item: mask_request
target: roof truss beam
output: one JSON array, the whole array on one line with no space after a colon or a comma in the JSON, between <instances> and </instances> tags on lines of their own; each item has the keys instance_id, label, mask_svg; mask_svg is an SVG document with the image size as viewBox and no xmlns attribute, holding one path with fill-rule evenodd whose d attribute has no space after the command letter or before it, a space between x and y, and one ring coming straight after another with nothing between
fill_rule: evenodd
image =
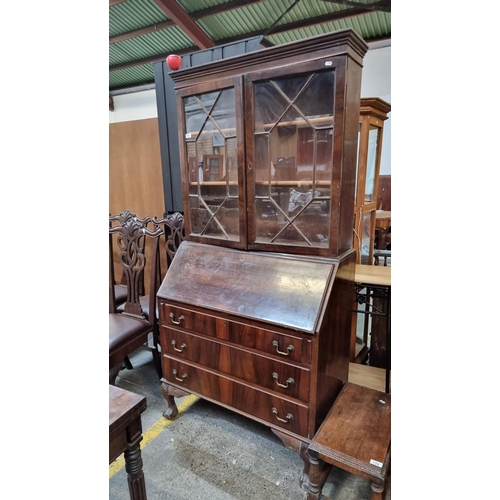
<instances>
[{"instance_id":1,"label":"roof truss beam","mask_svg":"<svg viewBox=\"0 0 500 500\"><path fill-rule=\"evenodd\" d=\"M271 35L315 25L322 24L350 17L366 14L366 9L350 8L340 12L331 13L308 19L284 24L276 26L269 31L266 29L240 35L218 41L217 45L222 45L233 42L256 36L264 35ZM140 66L146 64L150 64L164 59L170 54L166 53L115 65L109 67L109 71L115 71L125 69L136 66ZM181 55L197 51L199 47L193 46L182 50L176 51L176 54Z\"/></svg>"},{"instance_id":2,"label":"roof truss beam","mask_svg":"<svg viewBox=\"0 0 500 500\"><path fill-rule=\"evenodd\" d=\"M206 33L175 0L154 0L154 2L192 41L201 49L206 49L216 46L213 41Z\"/></svg>"},{"instance_id":3,"label":"roof truss beam","mask_svg":"<svg viewBox=\"0 0 500 500\"><path fill-rule=\"evenodd\" d=\"M331 3L333 3L350 7L362 8L366 10L371 11L391 12L391 0L380 0L373 2L365 4L357 1L349 0L322 0Z\"/></svg>"},{"instance_id":4,"label":"roof truss beam","mask_svg":"<svg viewBox=\"0 0 500 500\"><path fill-rule=\"evenodd\" d=\"M225 3L199 10L190 14L190 17L195 21L203 18L222 13L242 7L257 3L263 2L265 0L231 0ZM142 28L117 35L109 38L109 43L111 44L119 42L165 29L175 26L175 24L171 19L151 25ZM124 1L122 0L109 0L112 1Z\"/></svg>"}]
</instances>

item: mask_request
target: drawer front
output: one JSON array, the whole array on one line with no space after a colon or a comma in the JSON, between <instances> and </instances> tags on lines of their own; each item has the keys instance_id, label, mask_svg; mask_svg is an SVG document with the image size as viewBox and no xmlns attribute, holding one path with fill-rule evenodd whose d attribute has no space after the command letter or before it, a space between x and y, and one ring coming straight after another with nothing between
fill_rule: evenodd
<instances>
[{"instance_id":1,"label":"drawer front","mask_svg":"<svg viewBox=\"0 0 500 500\"><path fill-rule=\"evenodd\" d=\"M307 403L309 398L309 370L292 364L245 350L241 348L181 331L161 326L161 339L162 353L185 360L194 362L203 366L243 380L277 392L285 397L299 399Z\"/></svg>"},{"instance_id":2,"label":"drawer front","mask_svg":"<svg viewBox=\"0 0 500 500\"><path fill-rule=\"evenodd\" d=\"M308 409L306 405L299 404L235 381L228 378L194 366L184 361L171 358L167 355L162 356L164 378L175 386L221 403L244 413L251 417L255 417L259 419L303 437L307 437Z\"/></svg>"},{"instance_id":3,"label":"drawer front","mask_svg":"<svg viewBox=\"0 0 500 500\"><path fill-rule=\"evenodd\" d=\"M182 308L171 306L160 300L159 311L160 325L189 330L197 332L201 332L207 335L215 336L216 332L216 318L212 316L201 314Z\"/></svg>"},{"instance_id":4,"label":"drawer front","mask_svg":"<svg viewBox=\"0 0 500 500\"><path fill-rule=\"evenodd\" d=\"M160 321L161 325L216 337L241 346L255 349L263 353L274 355L287 361L307 364L311 363L312 342L301 338L276 332L271 330L253 327L239 322L191 311L187 309L172 306L160 300Z\"/></svg>"},{"instance_id":5,"label":"drawer front","mask_svg":"<svg viewBox=\"0 0 500 500\"><path fill-rule=\"evenodd\" d=\"M267 354L276 355L286 361L310 364L311 360L311 343L301 338L283 334L266 329L257 328L237 322L221 319L217 319L217 336L222 339L227 340L246 347L250 347Z\"/></svg>"}]
</instances>

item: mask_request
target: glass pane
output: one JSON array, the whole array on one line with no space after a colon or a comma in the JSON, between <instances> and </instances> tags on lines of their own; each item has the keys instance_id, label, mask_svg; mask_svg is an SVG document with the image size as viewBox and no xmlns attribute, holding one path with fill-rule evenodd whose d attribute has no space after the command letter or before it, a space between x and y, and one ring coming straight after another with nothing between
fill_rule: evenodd
<instances>
[{"instance_id":1,"label":"glass pane","mask_svg":"<svg viewBox=\"0 0 500 500\"><path fill-rule=\"evenodd\" d=\"M282 95L272 82L262 82L254 84L254 93L255 107L254 111L255 115L254 132L260 132L269 131L279 118L283 114L290 104Z\"/></svg>"},{"instance_id":2,"label":"glass pane","mask_svg":"<svg viewBox=\"0 0 500 500\"><path fill-rule=\"evenodd\" d=\"M276 85L284 92L290 101L293 101L305 85L310 78L310 75L305 75L301 76L298 76L275 80Z\"/></svg>"},{"instance_id":3,"label":"glass pane","mask_svg":"<svg viewBox=\"0 0 500 500\"><path fill-rule=\"evenodd\" d=\"M332 174L333 160L333 129L316 130L316 179L319 181L326 181L330 182Z\"/></svg>"},{"instance_id":4,"label":"glass pane","mask_svg":"<svg viewBox=\"0 0 500 500\"><path fill-rule=\"evenodd\" d=\"M224 139L223 137L210 119L208 119L204 126L202 130L199 134L196 141L196 146L197 156L200 157L204 155L210 155L215 154L215 148L217 148L224 145ZM220 144L220 146L213 145L215 144Z\"/></svg>"},{"instance_id":5,"label":"glass pane","mask_svg":"<svg viewBox=\"0 0 500 500\"><path fill-rule=\"evenodd\" d=\"M210 215L207 208L199 203L199 198L190 196L189 199L190 213L191 219L192 233L197 235L201 234L202 231L210 220Z\"/></svg>"},{"instance_id":6,"label":"glass pane","mask_svg":"<svg viewBox=\"0 0 500 500\"><path fill-rule=\"evenodd\" d=\"M358 205L357 194L357 190L358 186L357 185L359 173L359 158L360 146L361 128L361 124L358 124L358 132L357 147L356 168L355 189L355 205Z\"/></svg>"},{"instance_id":7,"label":"glass pane","mask_svg":"<svg viewBox=\"0 0 500 500\"><path fill-rule=\"evenodd\" d=\"M220 92L213 92L184 98L187 129L185 137L186 150L188 162L189 194L189 202L192 230L192 234L239 241L238 190L238 172L235 107L235 96L234 89L227 89Z\"/></svg>"},{"instance_id":8,"label":"glass pane","mask_svg":"<svg viewBox=\"0 0 500 500\"><path fill-rule=\"evenodd\" d=\"M297 108L308 118L315 127L333 126L333 107L334 85L334 71L327 72L319 73L314 74L311 80L295 103Z\"/></svg>"},{"instance_id":9,"label":"glass pane","mask_svg":"<svg viewBox=\"0 0 500 500\"><path fill-rule=\"evenodd\" d=\"M260 183L264 182L268 183L271 179L270 165L268 151L269 146L268 141L269 136L267 134L263 135L256 135L254 138L254 168L255 182Z\"/></svg>"},{"instance_id":10,"label":"glass pane","mask_svg":"<svg viewBox=\"0 0 500 500\"><path fill-rule=\"evenodd\" d=\"M219 182L224 180L225 175L224 168L223 155L204 155L203 157L204 173L203 180L210 182Z\"/></svg>"},{"instance_id":11,"label":"glass pane","mask_svg":"<svg viewBox=\"0 0 500 500\"><path fill-rule=\"evenodd\" d=\"M238 196L238 171L237 148L237 142L236 138L226 139L225 155L226 154L224 166L224 178L228 180L229 186L229 194L232 196Z\"/></svg>"},{"instance_id":12,"label":"glass pane","mask_svg":"<svg viewBox=\"0 0 500 500\"><path fill-rule=\"evenodd\" d=\"M360 264L370 264L369 260L368 262L370 247L370 243L371 223L373 214L375 214L375 211L364 213L362 238L361 249Z\"/></svg>"},{"instance_id":13,"label":"glass pane","mask_svg":"<svg viewBox=\"0 0 500 500\"><path fill-rule=\"evenodd\" d=\"M186 124L186 139L195 139L202 126L207 118L207 115L210 111L212 106L219 94L219 92L215 92L202 95L188 97L184 98L184 108Z\"/></svg>"},{"instance_id":14,"label":"glass pane","mask_svg":"<svg viewBox=\"0 0 500 500\"><path fill-rule=\"evenodd\" d=\"M371 127L369 133L368 147L367 162L366 177L365 198L365 203L374 201L375 168L376 164L379 128L377 127Z\"/></svg>"},{"instance_id":15,"label":"glass pane","mask_svg":"<svg viewBox=\"0 0 500 500\"><path fill-rule=\"evenodd\" d=\"M236 134L236 121L234 105L235 100L234 89L227 89L222 91L210 114L225 137L234 137Z\"/></svg>"},{"instance_id":16,"label":"glass pane","mask_svg":"<svg viewBox=\"0 0 500 500\"><path fill-rule=\"evenodd\" d=\"M238 198L230 198L218 197L212 185L210 188L211 195L206 194L203 198L204 204L200 198L192 197L189 198L192 229L193 234L232 240L239 241L239 219Z\"/></svg>"},{"instance_id":17,"label":"glass pane","mask_svg":"<svg viewBox=\"0 0 500 500\"><path fill-rule=\"evenodd\" d=\"M293 181L297 179L296 172L297 134L297 130L295 126L289 127L277 127L269 134L271 159L271 167L270 172L272 181Z\"/></svg>"},{"instance_id":18,"label":"glass pane","mask_svg":"<svg viewBox=\"0 0 500 500\"><path fill-rule=\"evenodd\" d=\"M239 240L239 220L238 199L231 198L227 198L215 216L231 240Z\"/></svg>"},{"instance_id":19,"label":"glass pane","mask_svg":"<svg viewBox=\"0 0 500 500\"><path fill-rule=\"evenodd\" d=\"M320 247L327 247L329 238L329 219L333 157L333 93L334 71L318 74L287 78L255 84L255 126L254 143L256 214L256 241Z\"/></svg>"},{"instance_id":20,"label":"glass pane","mask_svg":"<svg viewBox=\"0 0 500 500\"><path fill-rule=\"evenodd\" d=\"M279 221L276 207L267 199L258 199L255 201L256 219L256 240L260 242L270 242L274 236L275 237L283 226L284 226L282 213Z\"/></svg>"},{"instance_id":21,"label":"glass pane","mask_svg":"<svg viewBox=\"0 0 500 500\"><path fill-rule=\"evenodd\" d=\"M329 202L317 200L319 201L312 201L295 219L294 224L314 246L325 247L328 245L329 237Z\"/></svg>"}]
</instances>

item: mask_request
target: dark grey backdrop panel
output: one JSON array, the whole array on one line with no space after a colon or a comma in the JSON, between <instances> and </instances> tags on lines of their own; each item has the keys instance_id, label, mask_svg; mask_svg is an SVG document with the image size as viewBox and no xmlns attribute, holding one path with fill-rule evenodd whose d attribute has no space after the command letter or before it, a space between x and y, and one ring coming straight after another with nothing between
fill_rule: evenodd
<instances>
[{"instance_id":1,"label":"dark grey backdrop panel","mask_svg":"<svg viewBox=\"0 0 500 500\"><path fill-rule=\"evenodd\" d=\"M176 211L183 212L178 130L176 102L174 83L169 75L170 71L164 60L153 63L154 71L159 131L165 206L165 215ZM227 44L181 56L182 60L182 69L195 66L257 50L264 47L273 46L271 42L262 36L258 36L244 40Z\"/></svg>"}]
</instances>

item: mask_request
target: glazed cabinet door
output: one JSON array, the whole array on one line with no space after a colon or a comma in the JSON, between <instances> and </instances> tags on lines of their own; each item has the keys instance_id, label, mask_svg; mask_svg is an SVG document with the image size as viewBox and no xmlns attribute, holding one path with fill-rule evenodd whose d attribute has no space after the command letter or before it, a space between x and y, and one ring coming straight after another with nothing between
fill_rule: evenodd
<instances>
[{"instance_id":1,"label":"glazed cabinet door","mask_svg":"<svg viewBox=\"0 0 500 500\"><path fill-rule=\"evenodd\" d=\"M255 249L326 255L330 246L331 226L332 178L334 161L336 66L325 66L323 61L313 61L301 67L301 73L291 74L289 67L245 76L247 163L247 180L249 211L249 248Z\"/></svg>"},{"instance_id":2,"label":"glazed cabinet door","mask_svg":"<svg viewBox=\"0 0 500 500\"><path fill-rule=\"evenodd\" d=\"M244 158L242 91L241 76L186 88L179 91L177 95L178 103L179 123L182 123L183 131L180 141L184 197L184 214L187 234L190 240L202 243L222 244L236 248L246 248L246 196L243 164Z\"/></svg>"}]
</instances>

